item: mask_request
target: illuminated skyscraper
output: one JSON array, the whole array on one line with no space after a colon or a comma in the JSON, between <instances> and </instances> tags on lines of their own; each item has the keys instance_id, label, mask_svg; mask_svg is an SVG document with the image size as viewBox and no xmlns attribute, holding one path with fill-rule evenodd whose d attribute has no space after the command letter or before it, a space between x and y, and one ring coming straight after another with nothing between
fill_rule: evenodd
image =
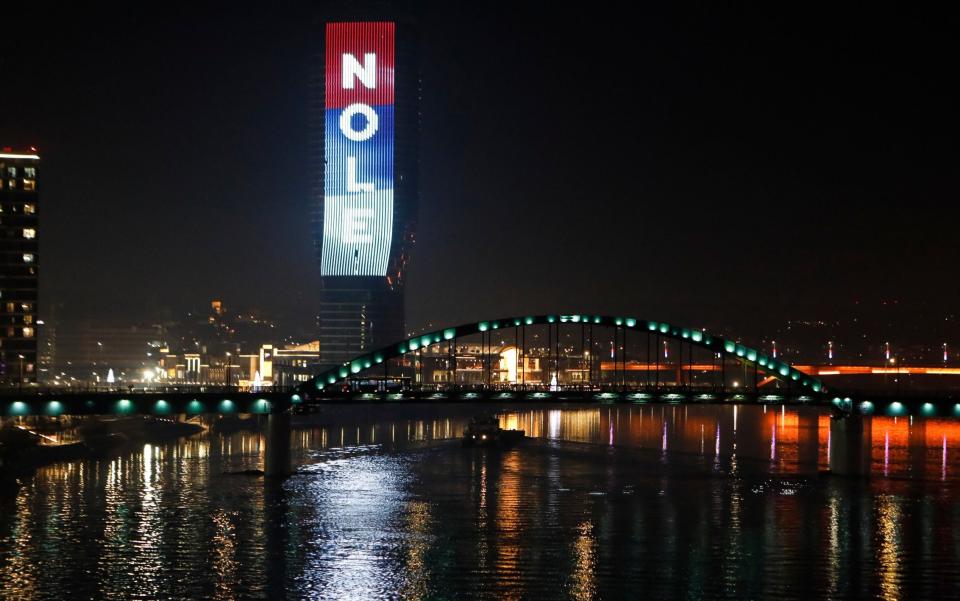
<instances>
[{"instance_id":1,"label":"illuminated skyscraper","mask_svg":"<svg viewBox=\"0 0 960 601\"><path fill-rule=\"evenodd\" d=\"M19 384L36 381L37 370L38 232L38 172L39 156L32 150L20 153L4 147L0 152L0 384Z\"/></svg>"},{"instance_id":2,"label":"illuminated skyscraper","mask_svg":"<svg viewBox=\"0 0 960 601\"><path fill-rule=\"evenodd\" d=\"M322 83L316 112L321 151L317 158L318 183L315 193L315 239L321 274L320 305L318 315L320 364L327 366L344 362L358 354L405 337L404 300L405 269L414 240L418 196L419 78L417 39L412 26L390 20L365 21L328 20L323 27L324 58Z\"/></svg>"}]
</instances>

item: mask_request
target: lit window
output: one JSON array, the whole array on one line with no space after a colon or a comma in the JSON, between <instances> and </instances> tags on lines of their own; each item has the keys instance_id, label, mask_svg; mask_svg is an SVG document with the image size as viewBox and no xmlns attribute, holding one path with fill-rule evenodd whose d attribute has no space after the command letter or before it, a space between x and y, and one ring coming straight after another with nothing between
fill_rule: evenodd
<instances>
[{"instance_id":1,"label":"lit window","mask_svg":"<svg viewBox=\"0 0 960 601\"><path fill-rule=\"evenodd\" d=\"M8 176L11 178L16 178L17 174L17 170L16 167L10 166L12 167L8 167Z\"/></svg>"},{"instance_id":2,"label":"lit window","mask_svg":"<svg viewBox=\"0 0 960 601\"><path fill-rule=\"evenodd\" d=\"M23 261L26 263L32 263L34 260L34 254L30 253L25 253L21 256L23 256Z\"/></svg>"},{"instance_id":3,"label":"lit window","mask_svg":"<svg viewBox=\"0 0 960 601\"><path fill-rule=\"evenodd\" d=\"M12 179L8 181L8 188L11 189L16 189L16 180L14 179Z\"/></svg>"},{"instance_id":4,"label":"lit window","mask_svg":"<svg viewBox=\"0 0 960 601\"><path fill-rule=\"evenodd\" d=\"M34 328L32 327L24 327L22 330L23 334L23 337L28 338L32 338L34 334Z\"/></svg>"},{"instance_id":5,"label":"lit window","mask_svg":"<svg viewBox=\"0 0 960 601\"><path fill-rule=\"evenodd\" d=\"M36 236L36 230L33 228L24 228L23 233L23 237L27 239L34 239Z\"/></svg>"},{"instance_id":6,"label":"lit window","mask_svg":"<svg viewBox=\"0 0 960 601\"><path fill-rule=\"evenodd\" d=\"M15 305L13 302L10 302L6 303L6 312L9 313L13 313L15 310Z\"/></svg>"},{"instance_id":7,"label":"lit window","mask_svg":"<svg viewBox=\"0 0 960 601\"><path fill-rule=\"evenodd\" d=\"M23 179L23 189L26 191L31 191L35 190L35 180L31 179Z\"/></svg>"},{"instance_id":8,"label":"lit window","mask_svg":"<svg viewBox=\"0 0 960 601\"><path fill-rule=\"evenodd\" d=\"M35 205L31 204L25 204L23 210L24 214L33 214L37 211Z\"/></svg>"},{"instance_id":9,"label":"lit window","mask_svg":"<svg viewBox=\"0 0 960 601\"><path fill-rule=\"evenodd\" d=\"M26 312L30 312L32 309L32 305L29 303L21 303L21 311Z\"/></svg>"},{"instance_id":10,"label":"lit window","mask_svg":"<svg viewBox=\"0 0 960 601\"><path fill-rule=\"evenodd\" d=\"M32 325L33 323L33 316L31 315L25 315L24 318L24 324L27 325Z\"/></svg>"},{"instance_id":11,"label":"lit window","mask_svg":"<svg viewBox=\"0 0 960 601\"><path fill-rule=\"evenodd\" d=\"M31 179L35 179L36 177L36 168L32 167L26 167L24 170L24 177Z\"/></svg>"}]
</instances>

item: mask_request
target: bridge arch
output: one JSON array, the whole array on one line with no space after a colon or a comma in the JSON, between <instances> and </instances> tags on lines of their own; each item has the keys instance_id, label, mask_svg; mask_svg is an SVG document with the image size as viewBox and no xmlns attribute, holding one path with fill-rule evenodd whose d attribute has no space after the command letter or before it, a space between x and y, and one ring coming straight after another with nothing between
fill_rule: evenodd
<instances>
[{"instance_id":1,"label":"bridge arch","mask_svg":"<svg viewBox=\"0 0 960 601\"><path fill-rule=\"evenodd\" d=\"M646 333L656 333L662 338L676 340L754 365L767 375L815 393L827 392L823 383L819 378L807 374L782 361L730 339L709 334L703 330L683 327L663 322L626 317L580 314L548 314L485 320L446 328L415 336L371 352L360 355L343 364L320 373L302 386L301 391L308 394L342 383L351 376L403 355L415 352L424 347L465 337L510 328L539 325L570 324L596 325Z\"/></svg>"}]
</instances>

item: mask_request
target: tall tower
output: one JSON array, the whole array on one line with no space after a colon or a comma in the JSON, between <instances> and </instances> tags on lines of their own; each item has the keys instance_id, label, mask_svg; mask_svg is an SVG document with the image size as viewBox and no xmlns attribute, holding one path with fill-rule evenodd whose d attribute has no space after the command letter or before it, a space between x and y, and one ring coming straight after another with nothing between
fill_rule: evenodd
<instances>
[{"instance_id":1,"label":"tall tower","mask_svg":"<svg viewBox=\"0 0 960 601\"><path fill-rule=\"evenodd\" d=\"M15 152L8 147L0 150L0 384L19 385L37 381L38 228L38 171L39 157L33 149L26 152Z\"/></svg>"},{"instance_id":2,"label":"tall tower","mask_svg":"<svg viewBox=\"0 0 960 601\"><path fill-rule=\"evenodd\" d=\"M314 229L321 279L318 319L321 365L337 365L361 353L405 338L404 294L405 270L414 240L418 193L419 89L418 42L412 25L391 20L328 20L323 23L323 73L318 111L323 113L317 128L322 148L317 164L320 182L316 190Z\"/></svg>"}]
</instances>

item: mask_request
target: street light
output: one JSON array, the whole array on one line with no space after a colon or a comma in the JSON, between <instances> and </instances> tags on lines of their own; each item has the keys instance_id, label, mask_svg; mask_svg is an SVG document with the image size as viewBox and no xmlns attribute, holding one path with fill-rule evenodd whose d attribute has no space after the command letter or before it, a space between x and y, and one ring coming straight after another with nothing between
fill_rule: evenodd
<instances>
[{"instance_id":1,"label":"street light","mask_svg":"<svg viewBox=\"0 0 960 601\"><path fill-rule=\"evenodd\" d=\"M895 356L888 359L891 366L896 365L896 373L895 377L896 387L896 393L898 397L900 393L900 380L899 376L900 372L900 367L897 363Z\"/></svg>"},{"instance_id":2,"label":"street light","mask_svg":"<svg viewBox=\"0 0 960 601\"><path fill-rule=\"evenodd\" d=\"M23 354L18 354L19 362L19 388L22 389L23 383L23 362L24 358L25 358Z\"/></svg>"}]
</instances>

